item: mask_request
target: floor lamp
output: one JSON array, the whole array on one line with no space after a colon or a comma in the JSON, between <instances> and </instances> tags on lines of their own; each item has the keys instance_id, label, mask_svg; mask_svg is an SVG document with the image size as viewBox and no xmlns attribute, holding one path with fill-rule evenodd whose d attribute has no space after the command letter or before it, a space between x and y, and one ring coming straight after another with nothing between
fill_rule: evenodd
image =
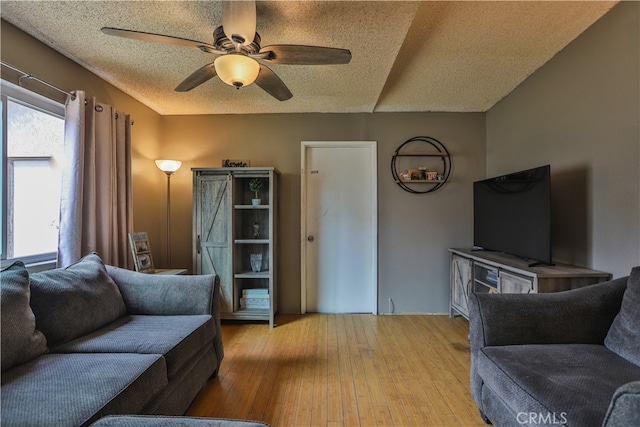
<instances>
[{"instance_id":1,"label":"floor lamp","mask_svg":"<svg viewBox=\"0 0 640 427\"><path fill-rule=\"evenodd\" d=\"M163 172L167 175L167 240L166 244L167 248L167 268L171 268L171 244L170 223L171 225L170 216L170 181L171 175L177 171L181 166L182 162L175 160L156 160L155 162L157 167Z\"/></svg>"}]
</instances>

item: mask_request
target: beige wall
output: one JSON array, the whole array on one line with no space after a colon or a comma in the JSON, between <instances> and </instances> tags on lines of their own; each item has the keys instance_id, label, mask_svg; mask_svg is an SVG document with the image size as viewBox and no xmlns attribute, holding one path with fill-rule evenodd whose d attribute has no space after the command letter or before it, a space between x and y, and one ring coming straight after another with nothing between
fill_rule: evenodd
<instances>
[{"instance_id":1,"label":"beige wall","mask_svg":"<svg viewBox=\"0 0 640 427\"><path fill-rule=\"evenodd\" d=\"M166 176L156 168L152 160L161 156L160 146L161 116L126 94L47 46L29 36L6 21L2 21L0 26L1 34L1 55L2 61L10 64L66 91L84 90L87 96L94 97L100 102L115 106L118 110L130 114L135 123L132 129L132 162L134 209L134 229L149 232L152 249L160 249L161 237L165 207L164 201ZM25 87L64 103L65 96L36 83L23 80ZM17 84L17 74L3 68L2 78L11 82Z\"/></svg>"},{"instance_id":2,"label":"beige wall","mask_svg":"<svg viewBox=\"0 0 640 427\"><path fill-rule=\"evenodd\" d=\"M196 116L165 116L162 121L163 153L166 157L184 160L183 168L172 179L172 227L181 232L172 233L174 265L191 266L191 247L192 177L189 169L193 167L218 167L223 159L249 159L252 166L273 166L281 170L280 295L281 312L298 313L300 305L300 142L311 140L374 140L378 142L379 255L379 309L382 314L388 312L388 299L392 298L397 312L443 313L448 310L449 286L448 246L470 246L472 231L472 211L471 182L484 176L485 131L483 114L414 113L380 114L307 114ZM453 155L453 174L450 182L437 192L425 195L414 195L404 192L394 184L390 171L390 159L397 146L410 137L424 134L440 139Z\"/></svg>"},{"instance_id":3,"label":"beige wall","mask_svg":"<svg viewBox=\"0 0 640 427\"><path fill-rule=\"evenodd\" d=\"M633 266L640 263L640 2L622 2L487 113L487 171L489 176L545 164L551 164L552 174L553 250L555 260L582 265L610 272L617 276L627 275Z\"/></svg>"}]
</instances>

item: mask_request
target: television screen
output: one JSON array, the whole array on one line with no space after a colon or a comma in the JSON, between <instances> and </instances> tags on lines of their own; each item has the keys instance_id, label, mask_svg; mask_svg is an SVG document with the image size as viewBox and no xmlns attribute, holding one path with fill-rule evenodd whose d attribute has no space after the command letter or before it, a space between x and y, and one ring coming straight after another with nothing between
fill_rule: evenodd
<instances>
[{"instance_id":1,"label":"television screen","mask_svg":"<svg viewBox=\"0 0 640 427\"><path fill-rule=\"evenodd\" d=\"M539 167L475 182L473 187L474 199L474 245L482 249L507 253L528 260L546 264L552 264L551 252L550 165Z\"/></svg>"}]
</instances>

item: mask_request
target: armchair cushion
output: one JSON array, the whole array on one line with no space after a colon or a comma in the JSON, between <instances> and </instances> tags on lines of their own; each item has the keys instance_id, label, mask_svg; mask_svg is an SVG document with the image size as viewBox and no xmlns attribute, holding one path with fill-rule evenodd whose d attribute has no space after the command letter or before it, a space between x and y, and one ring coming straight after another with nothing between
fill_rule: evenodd
<instances>
[{"instance_id":1,"label":"armchair cushion","mask_svg":"<svg viewBox=\"0 0 640 427\"><path fill-rule=\"evenodd\" d=\"M483 379L486 387L506 401L505 406L513 410L511 424L516 425L524 419L517 419L531 413L552 416L568 425L593 426L601 425L612 396L617 389L632 379L640 379L640 368L600 345L588 344L549 344L547 345L522 345L485 347L480 350L478 360L478 372ZM593 366L607 366L607 375L593 375Z\"/></svg>"},{"instance_id":2,"label":"armchair cushion","mask_svg":"<svg viewBox=\"0 0 640 427\"><path fill-rule=\"evenodd\" d=\"M33 359L47 352L47 346L45 337L36 327L36 321L30 303L29 275L22 262L17 262L2 270L1 289L1 305L0 309L1 317L1 363L2 371Z\"/></svg>"},{"instance_id":3,"label":"armchair cushion","mask_svg":"<svg viewBox=\"0 0 640 427\"><path fill-rule=\"evenodd\" d=\"M51 345L67 341L94 331L124 315L126 311L123 299L117 286L109 276L101 259L97 254L89 254L76 263L64 269L49 270L31 275L31 306L35 315L37 328L42 331Z\"/></svg>"},{"instance_id":4,"label":"armchair cushion","mask_svg":"<svg viewBox=\"0 0 640 427\"><path fill-rule=\"evenodd\" d=\"M635 364L640 366L640 267L633 268L628 280L627 288L623 296L621 308L619 313L614 320L605 339L605 346L614 352Z\"/></svg>"}]
</instances>

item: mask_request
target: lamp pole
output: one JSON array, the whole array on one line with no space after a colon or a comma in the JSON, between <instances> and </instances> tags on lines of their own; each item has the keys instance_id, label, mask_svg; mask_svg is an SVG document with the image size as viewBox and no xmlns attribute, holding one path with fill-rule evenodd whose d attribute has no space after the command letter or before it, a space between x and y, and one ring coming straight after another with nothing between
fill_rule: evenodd
<instances>
[{"instance_id":1,"label":"lamp pole","mask_svg":"<svg viewBox=\"0 0 640 427\"><path fill-rule=\"evenodd\" d=\"M171 176L174 172L165 172L167 175L167 268L171 268L172 263L171 262L171 239L170 226L171 222L170 217L171 213L170 204L170 182Z\"/></svg>"},{"instance_id":2,"label":"lamp pole","mask_svg":"<svg viewBox=\"0 0 640 427\"><path fill-rule=\"evenodd\" d=\"M170 183L171 175L177 171L181 166L182 162L174 160L156 160L155 162L157 167L163 172L167 175L167 222L166 226L167 232L167 240L166 244L167 258L167 268L171 268L171 228L170 230L171 222L170 217L171 213L170 190Z\"/></svg>"}]
</instances>

